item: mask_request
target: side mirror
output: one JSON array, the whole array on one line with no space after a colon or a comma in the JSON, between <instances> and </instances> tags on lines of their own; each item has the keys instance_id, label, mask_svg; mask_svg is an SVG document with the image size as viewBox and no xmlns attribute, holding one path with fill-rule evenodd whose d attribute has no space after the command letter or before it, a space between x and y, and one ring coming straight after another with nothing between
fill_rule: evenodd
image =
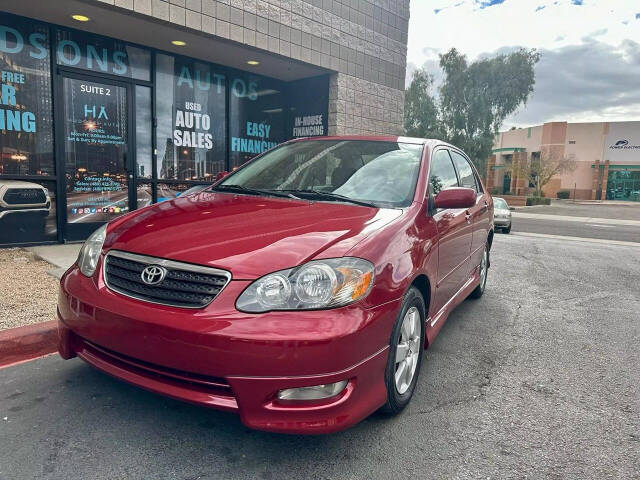
<instances>
[{"instance_id":1,"label":"side mirror","mask_svg":"<svg viewBox=\"0 0 640 480\"><path fill-rule=\"evenodd\" d=\"M456 209L469 208L474 206L476 202L476 192L474 189L461 187L452 187L441 191L435 196L434 203L435 208L440 209Z\"/></svg>"},{"instance_id":2,"label":"side mirror","mask_svg":"<svg viewBox=\"0 0 640 480\"><path fill-rule=\"evenodd\" d=\"M229 175L229 172L227 171L222 171L217 174L215 178L215 181L218 181Z\"/></svg>"}]
</instances>

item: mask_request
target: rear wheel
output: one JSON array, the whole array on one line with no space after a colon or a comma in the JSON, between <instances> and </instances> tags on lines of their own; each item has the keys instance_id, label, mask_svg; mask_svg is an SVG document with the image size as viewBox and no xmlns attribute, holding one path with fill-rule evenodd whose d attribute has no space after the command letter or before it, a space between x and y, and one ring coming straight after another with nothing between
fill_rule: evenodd
<instances>
[{"instance_id":1,"label":"rear wheel","mask_svg":"<svg viewBox=\"0 0 640 480\"><path fill-rule=\"evenodd\" d=\"M480 298L483 294L485 289L486 283L489 264L489 249L488 244L486 244L483 253L482 257L481 262L478 268L478 273L480 278L480 282L476 288L471 292L470 297L476 299Z\"/></svg>"},{"instance_id":2,"label":"rear wheel","mask_svg":"<svg viewBox=\"0 0 640 480\"><path fill-rule=\"evenodd\" d=\"M426 312L424 299L417 288L411 287L405 296L391 335L389 354L385 374L385 381L387 392L387 401L381 410L385 413L393 415L403 410L412 398L417 382L424 349L425 337L425 322Z\"/></svg>"}]
</instances>

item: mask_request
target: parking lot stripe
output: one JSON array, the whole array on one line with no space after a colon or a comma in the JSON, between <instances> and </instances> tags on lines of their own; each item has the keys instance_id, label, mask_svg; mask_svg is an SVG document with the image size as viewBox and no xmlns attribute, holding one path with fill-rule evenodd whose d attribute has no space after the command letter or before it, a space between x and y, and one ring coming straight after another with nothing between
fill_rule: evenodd
<instances>
[{"instance_id":1,"label":"parking lot stripe","mask_svg":"<svg viewBox=\"0 0 640 480\"><path fill-rule=\"evenodd\" d=\"M512 232L511 235L538 238L581 242L597 244L623 246L640 248L640 242L635 242L612 240L583 237L566 236L547 234L524 232Z\"/></svg>"}]
</instances>

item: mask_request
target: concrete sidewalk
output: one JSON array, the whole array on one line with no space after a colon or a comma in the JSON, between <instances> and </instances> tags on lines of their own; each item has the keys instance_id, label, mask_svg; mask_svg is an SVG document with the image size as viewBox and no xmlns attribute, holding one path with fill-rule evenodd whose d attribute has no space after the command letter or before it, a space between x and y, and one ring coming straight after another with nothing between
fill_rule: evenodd
<instances>
[{"instance_id":1,"label":"concrete sidewalk","mask_svg":"<svg viewBox=\"0 0 640 480\"><path fill-rule=\"evenodd\" d=\"M514 211L512 214L514 218L533 219L566 222L576 222L594 224L617 225L640 226L640 220L590 217L544 214L530 213L519 211Z\"/></svg>"},{"instance_id":2,"label":"concrete sidewalk","mask_svg":"<svg viewBox=\"0 0 640 480\"><path fill-rule=\"evenodd\" d=\"M64 273L76 260L83 243L74 243L72 244L48 245L43 246L27 247L24 249L33 253L36 257L49 263L55 266L55 268L47 272L59 279Z\"/></svg>"}]
</instances>

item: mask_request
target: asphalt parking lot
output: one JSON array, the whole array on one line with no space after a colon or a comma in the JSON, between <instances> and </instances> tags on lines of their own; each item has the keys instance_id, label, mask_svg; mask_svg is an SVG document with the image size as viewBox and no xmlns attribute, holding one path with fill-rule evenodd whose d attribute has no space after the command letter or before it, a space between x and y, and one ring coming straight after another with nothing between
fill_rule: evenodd
<instances>
[{"instance_id":1,"label":"asphalt parking lot","mask_svg":"<svg viewBox=\"0 0 640 480\"><path fill-rule=\"evenodd\" d=\"M640 243L640 225L615 225L598 222L597 218L587 223L568 221L559 221L549 214L549 220L542 218L531 219L519 217L517 213L513 217L512 232L525 232L549 235L556 235L619 241Z\"/></svg>"},{"instance_id":2,"label":"asphalt parking lot","mask_svg":"<svg viewBox=\"0 0 640 480\"><path fill-rule=\"evenodd\" d=\"M236 416L182 404L132 387L100 373L76 359L65 362L54 356L0 370L0 479L139 479L422 478L640 479L640 248L496 234L486 294L480 301L467 301L455 311L426 355L416 396L403 415L391 419L375 415L343 433L318 437L287 436L251 431L243 427Z\"/></svg>"}]
</instances>

